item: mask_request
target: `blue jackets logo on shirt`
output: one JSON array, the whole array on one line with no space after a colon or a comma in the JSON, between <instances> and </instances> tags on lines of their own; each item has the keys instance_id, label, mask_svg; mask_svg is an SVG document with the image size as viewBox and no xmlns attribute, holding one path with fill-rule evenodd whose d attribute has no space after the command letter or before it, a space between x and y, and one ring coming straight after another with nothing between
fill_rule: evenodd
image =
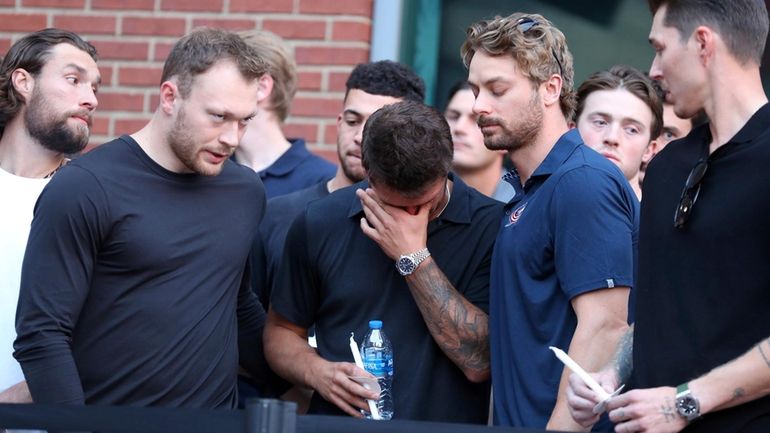
<instances>
[{"instance_id":1,"label":"blue jackets logo on shirt","mask_svg":"<svg viewBox=\"0 0 770 433\"><path fill-rule=\"evenodd\" d=\"M513 225L517 223L527 205L527 203L525 202L513 211L510 215L509 220L505 227L508 227Z\"/></svg>"}]
</instances>

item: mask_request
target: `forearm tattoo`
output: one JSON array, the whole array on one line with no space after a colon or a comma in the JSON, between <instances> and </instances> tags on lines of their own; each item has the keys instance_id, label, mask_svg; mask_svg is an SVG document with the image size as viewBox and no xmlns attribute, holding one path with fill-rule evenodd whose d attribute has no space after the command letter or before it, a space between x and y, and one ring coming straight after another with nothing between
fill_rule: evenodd
<instances>
[{"instance_id":1,"label":"forearm tattoo","mask_svg":"<svg viewBox=\"0 0 770 433\"><path fill-rule=\"evenodd\" d=\"M489 369L488 315L467 301L452 285L433 260L427 260L419 270L406 279L417 304L434 339L451 360L460 367L482 372Z\"/></svg>"},{"instance_id":2,"label":"forearm tattoo","mask_svg":"<svg viewBox=\"0 0 770 433\"><path fill-rule=\"evenodd\" d=\"M632 354L633 348L633 333L634 329L633 324L626 333L620 339L614 360L615 366L620 382L620 383L624 383L628 381L631 375L633 364L633 358Z\"/></svg>"}]
</instances>

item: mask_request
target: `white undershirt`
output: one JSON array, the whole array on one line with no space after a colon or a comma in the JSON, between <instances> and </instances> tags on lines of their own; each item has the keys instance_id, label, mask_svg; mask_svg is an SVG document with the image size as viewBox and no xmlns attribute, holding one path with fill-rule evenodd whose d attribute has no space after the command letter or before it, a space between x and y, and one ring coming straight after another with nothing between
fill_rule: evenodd
<instances>
[{"instance_id":1,"label":"white undershirt","mask_svg":"<svg viewBox=\"0 0 770 433\"><path fill-rule=\"evenodd\" d=\"M21 269L36 200L50 179L30 178L15 176L0 168L0 363L0 392L24 379L19 364L13 357L13 343L16 337L15 324L15 316L19 293Z\"/></svg>"}]
</instances>

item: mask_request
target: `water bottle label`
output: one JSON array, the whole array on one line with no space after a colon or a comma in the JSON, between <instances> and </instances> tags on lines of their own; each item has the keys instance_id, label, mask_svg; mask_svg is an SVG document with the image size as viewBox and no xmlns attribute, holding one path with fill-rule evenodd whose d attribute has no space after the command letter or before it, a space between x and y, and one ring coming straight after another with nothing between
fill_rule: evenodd
<instances>
[{"instance_id":1,"label":"water bottle label","mask_svg":"<svg viewBox=\"0 0 770 433\"><path fill-rule=\"evenodd\" d=\"M393 360L391 356L383 358L379 356L367 356L363 359L365 370L377 377L392 376L393 372Z\"/></svg>"}]
</instances>

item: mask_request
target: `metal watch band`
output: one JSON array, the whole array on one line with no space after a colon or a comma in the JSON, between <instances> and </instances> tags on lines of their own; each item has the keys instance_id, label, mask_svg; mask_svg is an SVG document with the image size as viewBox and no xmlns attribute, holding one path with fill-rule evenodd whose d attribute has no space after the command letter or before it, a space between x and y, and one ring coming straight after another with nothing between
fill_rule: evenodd
<instances>
[{"instance_id":1,"label":"metal watch band","mask_svg":"<svg viewBox=\"0 0 770 433\"><path fill-rule=\"evenodd\" d=\"M409 254L399 256L395 264L398 271L402 276L411 275L418 267L420 263L430 256L430 252L425 248Z\"/></svg>"},{"instance_id":2,"label":"metal watch band","mask_svg":"<svg viewBox=\"0 0 770 433\"><path fill-rule=\"evenodd\" d=\"M411 254L410 255L413 259L415 263L415 266L419 266L420 263L426 259L431 255L428 249L426 248L425 248Z\"/></svg>"}]
</instances>

